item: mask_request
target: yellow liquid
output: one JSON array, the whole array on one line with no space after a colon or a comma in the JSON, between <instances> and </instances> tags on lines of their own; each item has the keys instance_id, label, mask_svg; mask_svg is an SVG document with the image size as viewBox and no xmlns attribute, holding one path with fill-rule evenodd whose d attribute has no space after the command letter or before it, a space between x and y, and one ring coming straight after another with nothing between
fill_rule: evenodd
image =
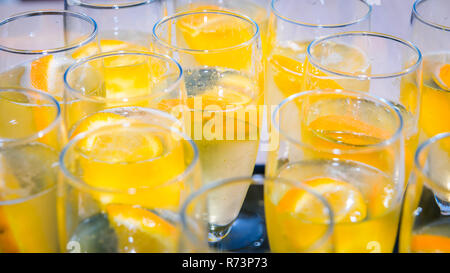
<instances>
[{"instance_id":1,"label":"yellow liquid","mask_svg":"<svg viewBox=\"0 0 450 273\"><path fill-rule=\"evenodd\" d=\"M63 76L66 69L78 59L85 58L98 53L100 49L104 51L132 50L141 51L147 51L148 45L144 45L143 41L135 38L145 34L139 33L127 33L123 38L135 37L131 39L118 40L114 35L112 39L105 39L100 41L100 48L97 41L93 42L71 51L58 54L44 56L35 58L0 71L0 86L19 87L32 88L47 92L55 97L59 102L63 101L64 88ZM113 83L112 80L106 79L110 85L110 89L118 86L122 88L131 86L126 86L122 83ZM131 71L130 65L125 63L120 66L128 66L127 71L121 71L123 77L124 72L128 77L137 71ZM84 78L88 76L87 74L94 71L85 68L83 75L78 74L77 77ZM90 84L85 92L95 92L89 88L93 88L93 84L99 85L99 80ZM118 66L117 62L110 62L109 68ZM128 60L128 63L136 64L136 60ZM101 65L100 62L93 62L90 64ZM51 59L48 63L41 60ZM119 74L119 68L116 68L116 74ZM130 40L133 42L125 42L125 40ZM146 80L148 81L148 74L146 74ZM154 73L160 71L150 71ZM93 76L103 76L98 74ZM142 79L144 77L140 76L138 78ZM96 89L101 88L96 85ZM107 74L113 74L112 71ZM108 68L108 63L105 67Z\"/></svg>"},{"instance_id":2,"label":"yellow liquid","mask_svg":"<svg viewBox=\"0 0 450 273\"><path fill-rule=\"evenodd\" d=\"M282 45L275 47L271 54L267 69L266 97L269 104L278 104L284 99L291 95L305 90L328 89L339 89L369 92L370 86L370 80L347 79L325 74L312 66L308 61L306 57L306 50L309 42L284 41ZM400 103L392 103L397 106L401 113L404 121L404 129L406 133L405 148L405 179L408 178L411 170L413 157L418 144L419 138L417 127L419 89L412 74L401 79L400 88ZM370 74L371 68L366 56L359 50L342 44L330 44L325 51L319 48L312 54L319 59L331 69L335 69L339 71L344 71L354 75L361 74ZM450 102L449 100L442 100L444 104ZM447 109L450 107L439 107L439 109ZM447 110L436 110L441 112Z\"/></svg>"},{"instance_id":3,"label":"yellow liquid","mask_svg":"<svg viewBox=\"0 0 450 273\"><path fill-rule=\"evenodd\" d=\"M223 67L229 69L240 71L251 71L257 75L257 79L259 90L258 95L255 99L259 105L264 103L264 97L263 93L264 85L264 68L269 44L267 35L268 19L267 9L249 1L239 1L239 3L233 1L229 1L218 3L214 0L209 2L193 3L184 6L176 7L177 11L193 11L206 9L232 11L248 16L258 23L261 37L262 47L262 52L259 51L260 47L253 39L255 29L249 23L238 18L228 16L211 14L206 17L200 14L182 17L176 22L176 28L177 42L179 46L192 49L203 50L211 49L211 52L207 54L193 54L193 58L182 56L181 63L186 67L204 66L213 67ZM216 49L227 49L225 50L213 51Z\"/></svg>"},{"instance_id":4,"label":"yellow liquid","mask_svg":"<svg viewBox=\"0 0 450 273\"><path fill-rule=\"evenodd\" d=\"M5 149L0 152L0 202L6 202L0 205L0 239L0 252L58 252L58 239L56 217L56 175L58 171L55 166L58 160L57 152L48 146L40 143L33 143Z\"/></svg>"},{"instance_id":5,"label":"yellow liquid","mask_svg":"<svg viewBox=\"0 0 450 273\"><path fill-rule=\"evenodd\" d=\"M267 65L267 81L266 85L267 95L267 101L271 104L278 104L284 99L291 95L305 90L326 89L344 89L368 91L368 83L359 83L355 80L339 79L325 75L307 63L306 52L307 48L311 41L284 41L273 49ZM336 44L333 48L333 56L328 52L316 52L315 55L319 58L331 58L329 65L333 65L332 61L339 62L340 68L346 71L354 69L357 72L368 72L370 68L363 53L356 49L345 45Z\"/></svg>"},{"instance_id":6,"label":"yellow liquid","mask_svg":"<svg viewBox=\"0 0 450 273\"><path fill-rule=\"evenodd\" d=\"M416 252L421 253L425 252L442 253L450 253L450 221L443 219L441 221L437 221L419 229L414 231L412 236L411 247L411 252Z\"/></svg>"},{"instance_id":7,"label":"yellow liquid","mask_svg":"<svg viewBox=\"0 0 450 273\"><path fill-rule=\"evenodd\" d=\"M259 143L259 112L256 107L257 89L256 85L245 75L237 71L214 68L199 70L187 70L185 76L186 87L188 95L189 119L185 120L187 132L198 146L202 173L202 178L204 185L227 178L252 175L257 155ZM239 212L248 187L227 189L221 192L217 198L223 202L211 202L210 214L217 218L215 224L224 225L233 220L234 212ZM254 108L245 109L253 106Z\"/></svg>"},{"instance_id":8,"label":"yellow liquid","mask_svg":"<svg viewBox=\"0 0 450 273\"><path fill-rule=\"evenodd\" d=\"M419 127L424 138L430 138L436 134L450 131L450 123L446 117L450 117L450 89L445 90L436 83L436 76L441 65L450 63L450 53L425 55L423 61L423 83L421 107L419 122Z\"/></svg>"},{"instance_id":9,"label":"yellow liquid","mask_svg":"<svg viewBox=\"0 0 450 273\"><path fill-rule=\"evenodd\" d=\"M400 199L403 188L403 177L398 177L399 163L397 162L399 154L397 145L387 146L381 149L362 150L365 146L378 144L388 139L395 130L396 124L389 121L390 115L383 114L384 109L370 102L359 101L358 113L355 118L354 108L345 106L354 104L346 99L339 99L339 95L332 96L328 99L312 99L304 106L311 106L306 110L308 115L301 117L305 119L301 132L290 132L291 136L300 138L302 143L315 148L298 151L292 148L287 158L277 158L276 152L268 155L268 176L283 177L303 182L320 177L331 178L349 186L342 186L327 190L344 193L353 188L354 193L347 196L363 196L358 199L336 199L328 200L334 210L339 202L343 208L350 203L358 206L354 208L360 217L354 217L349 221L342 217L341 209L335 210L336 224L332 242L328 242L317 249L310 249L313 242L298 241L302 234L311 234L311 238L320 238L319 230L323 235L326 227L322 223L312 222L304 224L305 219L295 220L298 215L277 212L280 198L266 195L266 209L268 217L272 216L274 220L267 220L268 226L269 238L272 249L279 252L290 251L324 251L351 252L391 252L394 246L400 209ZM342 150L341 154L326 152L334 149ZM350 152L350 150L360 148L361 152ZM300 113L293 112L292 117ZM299 229L299 234L292 231ZM317 225L322 227L313 230ZM292 228L285 228L291 224Z\"/></svg>"},{"instance_id":10,"label":"yellow liquid","mask_svg":"<svg viewBox=\"0 0 450 273\"><path fill-rule=\"evenodd\" d=\"M404 240L400 240L400 252L425 253L450 253L450 235L449 228L450 222L444 218L443 218L418 229L412 231L412 233L402 228L402 232L406 232L403 235ZM406 240L406 236L409 236L408 240Z\"/></svg>"},{"instance_id":11,"label":"yellow liquid","mask_svg":"<svg viewBox=\"0 0 450 273\"><path fill-rule=\"evenodd\" d=\"M296 212L280 213L279 208L280 200L286 192L279 183L265 188L265 206L267 227L270 246L272 251L279 252L392 252L395 243L400 211L399 193L396 189L394 183L388 177L378 170L360 164L347 162L340 162L338 166L336 161L319 160L315 161L305 161L301 163L294 163L279 171L277 176L303 182L312 178L327 177L348 183L358 189L364 199L362 206L367 208L366 215L363 219L335 223L334 230L330 237L326 237L327 226L325 221L329 220L322 215L312 215L314 221L306 219ZM328 200L332 207L334 200ZM316 220L321 218L324 222Z\"/></svg>"},{"instance_id":12,"label":"yellow liquid","mask_svg":"<svg viewBox=\"0 0 450 273\"><path fill-rule=\"evenodd\" d=\"M66 125L70 128L77 122L88 115L102 110L116 107L135 106L154 108L158 108L158 105L162 100L171 98L177 99L179 104L182 100L182 93L179 88L170 88L179 76L176 71L171 71L169 65L159 58L149 58L145 56L137 56L124 55L120 56L108 57L92 61L87 65L81 66L75 69L68 78L69 84L76 90L80 90L83 92L78 96L73 94L77 92L71 92L71 97L67 99L65 119ZM170 109L158 109L163 110L170 111ZM170 92L166 92L169 88Z\"/></svg>"},{"instance_id":13,"label":"yellow liquid","mask_svg":"<svg viewBox=\"0 0 450 273\"><path fill-rule=\"evenodd\" d=\"M69 161L66 167L88 185L96 188L107 189L103 191L96 191L83 188L73 188L70 183L65 183L64 193L59 200L60 228L65 233L61 235L62 248L70 252L175 252L177 239L179 231L174 220L181 204L192 191L200 186L196 164L188 175L181 176L193 159L193 151L186 141L180 140L164 127L169 124L153 125L145 123L145 115L125 108L124 110L113 110L92 114L74 125L70 132L74 135L103 126L111 125L125 121L132 122L133 126L114 129L93 134L78 141L70 154Z\"/></svg>"},{"instance_id":14,"label":"yellow liquid","mask_svg":"<svg viewBox=\"0 0 450 273\"><path fill-rule=\"evenodd\" d=\"M224 1L211 0L207 1L198 1L202 3L193 3L186 5L178 5L176 8L177 12L185 11L200 10L208 9L219 10L223 10L235 12L246 15L252 19L258 24L261 36L263 56L266 56L269 51L269 46L267 33L268 31L268 22L269 18L268 11L267 7L258 4L253 1L244 0L236 2L237 1Z\"/></svg>"},{"instance_id":15,"label":"yellow liquid","mask_svg":"<svg viewBox=\"0 0 450 273\"><path fill-rule=\"evenodd\" d=\"M185 156L187 160L191 156L185 146L185 142L176 140L169 132L164 132L162 128L155 125L147 131L132 128L125 131L124 129L86 139L79 142L76 149L80 151L78 158L78 173L87 184L101 188L120 190L124 191L130 188L149 188L130 196L126 192L118 194L101 193L97 197L101 204L106 204L117 202L124 204L136 204L148 207L177 208L188 188L183 181L173 181L178 175L182 174L186 167ZM138 122L140 117L133 115L133 111L126 111L120 112L101 112L127 117L132 121ZM99 113L94 113L75 124L69 132L73 134L74 132L81 133L77 128ZM121 120L108 120L100 116L94 122L100 122L99 126L111 125ZM87 145L94 145L93 148ZM92 131L92 127L87 127ZM169 181L173 182L165 185Z\"/></svg>"},{"instance_id":16,"label":"yellow liquid","mask_svg":"<svg viewBox=\"0 0 450 273\"><path fill-rule=\"evenodd\" d=\"M199 147L200 159L204 175L204 181L210 182L229 177L233 174L251 175L256 158L259 142L258 124L259 120L259 112L256 107L257 87L248 77L236 71L216 69L192 70L186 72L185 81L188 94L188 106L190 110L188 127L190 128L188 133ZM202 105L198 103L200 98Z\"/></svg>"}]
</instances>

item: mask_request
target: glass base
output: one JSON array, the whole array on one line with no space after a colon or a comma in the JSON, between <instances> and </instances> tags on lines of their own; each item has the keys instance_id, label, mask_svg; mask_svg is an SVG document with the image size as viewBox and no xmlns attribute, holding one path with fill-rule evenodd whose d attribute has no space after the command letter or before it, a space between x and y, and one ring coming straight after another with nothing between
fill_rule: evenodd
<instances>
[{"instance_id":1,"label":"glass base","mask_svg":"<svg viewBox=\"0 0 450 273\"><path fill-rule=\"evenodd\" d=\"M225 228L215 230L215 235L220 230L222 235L227 234L215 242L210 241L210 246L217 249L220 253L221 251L225 252L258 253L270 251L267 236L265 221L265 216L263 198L264 193L263 184L258 185L251 185L249 188L241 210L236 220L230 225ZM264 168L260 168L259 170L255 170L255 174L264 173Z\"/></svg>"}]
</instances>

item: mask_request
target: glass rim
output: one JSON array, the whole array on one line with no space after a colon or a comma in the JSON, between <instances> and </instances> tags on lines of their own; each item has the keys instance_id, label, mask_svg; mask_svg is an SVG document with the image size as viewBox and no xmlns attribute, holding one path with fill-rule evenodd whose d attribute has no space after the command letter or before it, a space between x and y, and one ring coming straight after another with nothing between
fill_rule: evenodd
<instances>
[{"instance_id":1,"label":"glass rim","mask_svg":"<svg viewBox=\"0 0 450 273\"><path fill-rule=\"evenodd\" d=\"M429 146L439 142L440 140L447 139L450 141L450 132L444 132L446 133L441 133L434 136L428 139L418 146L414 156L414 167L422 176L426 178L426 183L431 189L436 190L439 192L448 192L450 195L450 189L444 187L439 184L441 183L436 183L432 178L427 175L424 169L425 166L420 162L420 158L423 152L425 152Z\"/></svg>"},{"instance_id":2,"label":"glass rim","mask_svg":"<svg viewBox=\"0 0 450 273\"><path fill-rule=\"evenodd\" d=\"M180 85L183 78L183 70L180 64L176 60L169 56L152 52L136 51L130 51L124 50L122 51L117 51L101 53L90 56L86 58L79 59L68 67L64 73L63 78L65 89L79 99L81 99L93 102L125 102L136 101L150 98L155 97L155 94L142 95L133 97L117 98L109 98L96 96L84 95L81 91L74 88L68 83L68 78L69 74L75 70L83 65L87 64L92 61L105 58L119 56L134 55L134 56L138 55L143 56L147 58L157 58L166 62L167 63L171 63L175 65L179 72L177 77L175 81L158 93L159 94L163 93L166 94L170 93L175 90Z\"/></svg>"},{"instance_id":3,"label":"glass rim","mask_svg":"<svg viewBox=\"0 0 450 273\"><path fill-rule=\"evenodd\" d=\"M181 137L180 140L182 140L189 144L193 152L193 157L189 163L183 171L175 177L157 186L145 187L131 187L124 189L117 189L91 186L82 179L76 176L66 167L65 160L66 156L71 148L82 139L94 133L102 131L107 131L115 128L128 127L132 126L133 124L156 125L145 121L146 120L130 120L123 123L119 123L103 126L102 127L80 133L66 143L59 156L59 166L66 180L74 187L87 191L115 194L123 194L132 195L137 194L141 191L146 191L171 185L185 178L193 172L199 161L199 154L198 149L193 140L188 137L187 135L173 127L169 127L157 124L171 134L175 134ZM120 107L107 109L107 110L122 109L136 109L157 116L165 118L179 124L179 120L167 113L162 111L150 108L132 106L130 107Z\"/></svg>"},{"instance_id":4,"label":"glass rim","mask_svg":"<svg viewBox=\"0 0 450 273\"><path fill-rule=\"evenodd\" d=\"M369 18L371 14L372 10L372 6L369 4L364 0L357 0L355 1L360 2L364 4L368 9L366 13L362 16L358 18L348 22L336 24L314 24L300 21L292 19L282 15L275 7L275 2L281 1L279 0L272 0L271 3L271 12L272 12L280 19L289 23L291 23L300 26L316 28L336 28L345 27L357 24Z\"/></svg>"},{"instance_id":5,"label":"glass rim","mask_svg":"<svg viewBox=\"0 0 450 273\"><path fill-rule=\"evenodd\" d=\"M81 7L87 8L98 9L119 9L135 7L153 3L156 0L139 0L129 1L125 3L117 3L107 4L93 3L89 3L84 0L72 0L72 4L73 3ZM74 5L69 5L72 6Z\"/></svg>"},{"instance_id":6,"label":"glass rim","mask_svg":"<svg viewBox=\"0 0 450 273\"><path fill-rule=\"evenodd\" d=\"M56 99L52 96L42 91L33 89L16 87L6 87L4 88L0 88L0 93L5 92L17 92L25 94L33 93L38 94L39 97L44 97L50 103L40 105L32 103L20 103L18 104L29 106L52 106L56 108L56 113L54 119L48 123L46 127L28 136L19 138L4 138L0 137L0 147L12 147L29 143L43 137L57 127L61 119L61 109L60 105Z\"/></svg>"},{"instance_id":7,"label":"glass rim","mask_svg":"<svg viewBox=\"0 0 450 273\"><path fill-rule=\"evenodd\" d=\"M330 222L325 224L327 225L327 230L320 239L307 249L311 251L319 247L329 239L333 232L335 223L334 220L334 213L332 207L322 195L300 182L293 180L280 177L266 177L259 175L255 175L251 176L242 176L223 179L210 183L204 185L199 189L189 195L184 202L180 210L180 220L183 232L187 233L187 238L192 242L199 242L197 240L190 230L187 217L186 216L188 208L197 198L211 191L219 188L225 185L228 185L236 183L241 183L244 181L251 181L251 184L264 185L267 180L280 181L279 183L291 184L293 186L305 190L320 200L323 205L327 208Z\"/></svg>"},{"instance_id":8,"label":"glass rim","mask_svg":"<svg viewBox=\"0 0 450 273\"><path fill-rule=\"evenodd\" d=\"M416 0L413 5L413 10L412 12L413 16L423 23L429 26L437 29L446 31L450 31L450 26L442 25L434 22L425 18L419 11L419 5L428 0Z\"/></svg>"},{"instance_id":9,"label":"glass rim","mask_svg":"<svg viewBox=\"0 0 450 273\"><path fill-rule=\"evenodd\" d=\"M14 21L24 18L37 16L60 15L66 15L80 19L85 21L93 26L93 30L88 34L86 38L79 42L67 45L67 46L53 48L47 49L31 50L23 49L17 49L5 46L0 44L0 51L3 51L16 54L34 55L38 55L53 54L67 51L75 49L85 45L94 40L97 35L98 31L98 27L96 22L90 17L82 13L66 10L46 9L41 10L29 11L15 14L1 21L0 22L0 27Z\"/></svg>"},{"instance_id":10,"label":"glass rim","mask_svg":"<svg viewBox=\"0 0 450 273\"><path fill-rule=\"evenodd\" d=\"M279 114L283 106L293 102L294 99L304 97L308 97L312 95L339 94L357 99L364 99L381 104L390 109L392 113L398 117L398 127L390 138L375 144L360 146L346 144L349 149L321 149L320 152L335 154L350 154L370 151L389 146L402 137L402 133L404 125L404 121L400 112L395 106L386 99L367 93L355 91L336 89L318 89L314 90L302 91L292 95L283 100L280 104L276 106L272 114L272 118L271 118L273 125L277 131L289 141L297 145L311 149L318 149L315 147L304 143L292 137L283 130L281 128L280 124L277 120L277 114Z\"/></svg>"},{"instance_id":11,"label":"glass rim","mask_svg":"<svg viewBox=\"0 0 450 273\"><path fill-rule=\"evenodd\" d=\"M316 39L308 45L307 50L307 57L309 62L315 67L330 74L341 77L362 80L379 79L383 79L399 77L410 74L418 69L421 64L422 60L422 54L418 47L412 43L406 40L390 35L376 32L360 31L349 31L334 34L322 37ZM358 36L373 37L385 39L395 42L407 47L413 51L417 54L417 60L411 65L397 72L382 74L354 74L333 69L330 69L315 61L315 58L311 54L311 50L318 44L328 40L332 40L338 38L344 37L346 36Z\"/></svg>"},{"instance_id":12,"label":"glass rim","mask_svg":"<svg viewBox=\"0 0 450 273\"><path fill-rule=\"evenodd\" d=\"M153 26L152 35L156 42L157 43L172 51L182 52L192 54L211 54L224 52L237 49L242 48L251 44L255 42L260 36L260 32L259 25L252 19L248 16L233 12L229 11L221 10L206 9L199 11L189 11L181 12L168 16L162 18L157 21ZM255 30L251 38L237 45L222 48L214 49L194 49L179 47L167 42L158 35L158 29L164 24L170 21L174 20L178 20L178 17L189 16L195 14L219 14L225 16L231 16L247 22L253 26Z\"/></svg>"}]
</instances>

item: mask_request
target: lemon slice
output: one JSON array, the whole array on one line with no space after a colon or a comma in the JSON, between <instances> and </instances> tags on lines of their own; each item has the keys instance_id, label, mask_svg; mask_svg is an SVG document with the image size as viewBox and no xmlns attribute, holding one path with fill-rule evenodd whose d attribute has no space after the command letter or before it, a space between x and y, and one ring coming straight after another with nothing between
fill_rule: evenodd
<instances>
[{"instance_id":1,"label":"lemon slice","mask_svg":"<svg viewBox=\"0 0 450 273\"><path fill-rule=\"evenodd\" d=\"M102 131L91 134L78 142L76 147L81 153L79 165L82 178L87 184L95 187L115 190L121 192L116 194L102 193L97 194L95 198L99 201L102 206L112 203L137 204L147 207L172 208L178 208L184 185L183 181L171 181L177 176L181 174L185 168L184 153L184 147L182 142L174 139L170 133L160 133L139 129L140 123L136 119L132 130L126 130ZM91 115L80 122L73 132L71 137L100 127L124 122L131 119L114 113L102 112ZM131 194L126 192L131 189L135 189L137 193ZM141 123L144 128L149 124ZM173 182L165 185L169 181Z\"/></svg>"},{"instance_id":2,"label":"lemon slice","mask_svg":"<svg viewBox=\"0 0 450 273\"><path fill-rule=\"evenodd\" d=\"M432 76L433 80L438 86L444 90L449 91L450 91L450 64L444 64L440 66L439 66L433 71Z\"/></svg>"},{"instance_id":3,"label":"lemon slice","mask_svg":"<svg viewBox=\"0 0 450 273\"><path fill-rule=\"evenodd\" d=\"M155 214L143 208L126 205L106 205L106 212L110 223L115 231L118 238L118 246L120 252L137 252L150 253L175 252L178 233L176 228L171 224Z\"/></svg>"},{"instance_id":4,"label":"lemon slice","mask_svg":"<svg viewBox=\"0 0 450 273\"><path fill-rule=\"evenodd\" d=\"M367 212L367 205L361 192L356 187L349 183L329 178L318 178L312 180L306 181L305 184L325 198L333 209L336 223L340 223L359 222L366 218ZM323 223L326 219L323 210L324 206L316 197L302 189L291 189L283 196L278 205L279 210L286 212L296 213L302 215L307 215L310 220Z\"/></svg>"}]
</instances>

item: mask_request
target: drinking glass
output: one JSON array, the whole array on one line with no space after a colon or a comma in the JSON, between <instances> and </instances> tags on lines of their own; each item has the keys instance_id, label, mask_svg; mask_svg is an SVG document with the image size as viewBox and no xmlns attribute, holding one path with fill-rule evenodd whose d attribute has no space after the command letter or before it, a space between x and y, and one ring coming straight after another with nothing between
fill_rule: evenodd
<instances>
[{"instance_id":1,"label":"drinking glass","mask_svg":"<svg viewBox=\"0 0 450 273\"><path fill-rule=\"evenodd\" d=\"M418 144L418 123L421 92L422 58L420 51L411 43L395 37L379 33L365 32L346 32L320 38L311 43L307 50L305 81L306 89L322 89L326 88L351 90L367 92L386 99L395 105L401 113L403 118L406 138L405 145L405 177L408 177L411 170L415 150Z\"/></svg>"},{"instance_id":2,"label":"drinking glass","mask_svg":"<svg viewBox=\"0 0 450 273\"><path fill-rule=\"evenodd\" d=\"M306 54L306 49L310 42L319 37L345 31L352 31L357 30L366 31L370 30L370 26L371 6L364 1L358 0L273 0L271 6L271 12L269 24L270 55L267 66L266 75L266 102L271 105L277 105L284 99L289 96L300 91L307 90L303 87L304 69L304 65Z\"/></svg>"},{"instance_id":3,"label":"drinking glass","mask_svg":"<svg viewBox=\"0 0 450 273\"><path fill-rule=\"evenodd\" d=\"M14 15L0 22L0 86L12 86L37 89L53 95L58 101L62 101L63 91L63 74L66 68L76 59L81 57L82 48L89 47L91 52L98 51L97 40L97 25L90 17L76 12L53 10L43 10L26 12Z\"/></svg>"},{"instance_id":4,"label":"drinking glass","mask_svg":"<svg viewBox=\"0 0 450 273\"><path fill-rule=\"evenodd\" d=\"M439 133L446 132L450 132L450 123L444 117L448 117L450 112L450 19L447 12L450 8L450 2L443 0L423 0L414 2L411 22L412 30L412 40L419 48L423 55L423 68L421 109L419 119L419 127L422 141Z\"/></svg>"},{"instance_id":5,"label":"drinking glass","mask_svg":"<svg viewBox=\"0 0 450 273\"><path fill-rule=\"evenodd\" d=\"M252 20L245 16L225 11L198 11L178 13L172 16L161 19L155 26L153 31L157 49L171 55L180 63L184 71L184 82L187 94L187 99L185 121L185 129L199 147L200 160L205 183L234 176L247 176L252 174L258 150L259 138L259 113L257 105L262 100L258 84L262 70L259 30L257 24Z\"/></svg>"},{"instance_id":6,"label":"drinking glass","mask_svg":"<svg viewBox=\"0 0 450 273\"><path fill-rule=\"evenodd\" d=\"M137 106L155 108L176 114L172 109L173 105L185 103L186 95L182 85L182 70L179 64L171 58L163 55L152 53L125 51L98 54L78 61L68 68L64 76L65 90L65 124L68 131L72 131L75 124L93 113L110 108L128 106Z\"/></svg>"},{"instance_id":7,"label":"drinking glass","mask_svg":"<svg viewBox=\"0 0 450 273\"><path fill-rule=\"evenodd\" d=\"M0 252L58 252L59 248L57 231L56 206L56 187L58 168L58 152L61 143L60 130L60 107L57 101L49 95L40 91L30 89L12 88L0 88L0 231Z\"/></svg>"},{"instance_id":8,"label":"drinking glass","mask_svg":"<svg viewBox=\"0 0 450 273\"><path fill-rule=\"evenodd\" d=\"M279 148L269 153L266 169L267 177L280 177L300 182L325 197L333 210L334 220L333 243L335 252L393 252L398 225L402 196L404 187L403 128L402 117L397 108L385 100L360 92L329 89L323 90L305 91L292 95L283 101L275 110L272 117L273 129L279 133ZM302 194L292 194L283 205L287 212L293 213L309 202ZM311 210L316 211L315 203L311 203Z\"/></svg>"},{"instance_id":9,"label":"drinking glass","mask_svg":"<svg viewBox=\"0 0 450 273\"><path fill-rule=\"evenodd\" d=\"M181 105L177 112L185 113L183 118L185 131L195 142L198 147L204 185L218 180L238 176L248 176L252 175L258 153L261 113L259 105L263 103L263 96L260 90L262 78L261 44L258 25L251 19L243 15L226 11L192 11L182 12L159 20L153 30L155 46L158 50L175 58L183 68L187 100L186 105ZM259 216L254 214L247 217L247 225L240 225L242 233L251 228L257 229L260 225ZM231 203L244 197L247 190L240 191L227 199Z\"/></svg>"},{"instance_id":10,"label":"drinking glass","mask_svg":"<svg viewBox=\"0 0 450 273\"><path fill-rule=\"evenodd\" d=\"M195 144L171 125L178 121L167 113L152 109L135 107L123 107L106 110L96 114L109 118L109 122L101 126L97 125L74 135L61 153L60 162L63 176L58 201L59 225L61 248L70 252L177 252L177 239L180 235L178 211L186 197L200 186L200 174L198 166L198 153Z\"/></svg>"},{"instance_id":11,"label":"drinking glass","mask_svg":"<svg viewBox=\"0 0 450 273\"><path fill-rule=\"evenodd\" d=\"M83 13L91 17L98 23L100 44L102 52L106 52L120 50L138 50L147 51L152 49L151 36L151 30L156 21L167 14L165 0L117 0L113 1L107 0L65 0L65 9L78 12Z\"/></svg>"},{"instance_id":12,"label":"drinking glass","mask_svg":"<svg viewBox=\"0 0 450 273\"><path fill-rule=\"evenodd\" d=\"M399 248L400 252L439 252L450 253L450 153L450 133L441 133L426 141L419 146L415 155L415 165L408 184L403 208L402 217Z\"/></svg>"},{"instance_id":13,"label":"drinking glass","mask_svg":"<svg viewBox=\"0 0 450 273\"><path fill-rule=\"evenodd\" d=\"M183 229L183 240L180 240L181 246L181 251L190 252L221 252L231 250L226 246L235 244L239 240L244 240L252 252L268 251L269 249L257 248L266 243L260 239L267 232L270 245L271 252L331 252L333 246L331 238L333 227L333 212L326 199L301 183L282 178L265 178L254 176L256 177L237 177L218 181L205 186L188 197L181 210L181 218ZM242 215L250 210L263 216L265 210L265 223L267 227L267 231L262 224L261 229L248 229L244 237L234 235L234 228L241 221ZM289 211L289 207L296 204L291 203L295 195L313 205L298 205L295 212ZM246 194L244 198L236 199L234 203L229 203L222 197L232 195L236 193L240 194L243 190ZM211 240L211 236L215 238L220 233L225 237L219 241ZM264 199L264 208L254 200ZM232 249L237 252L241 249Z\"/></svg>"}]
</instances>

